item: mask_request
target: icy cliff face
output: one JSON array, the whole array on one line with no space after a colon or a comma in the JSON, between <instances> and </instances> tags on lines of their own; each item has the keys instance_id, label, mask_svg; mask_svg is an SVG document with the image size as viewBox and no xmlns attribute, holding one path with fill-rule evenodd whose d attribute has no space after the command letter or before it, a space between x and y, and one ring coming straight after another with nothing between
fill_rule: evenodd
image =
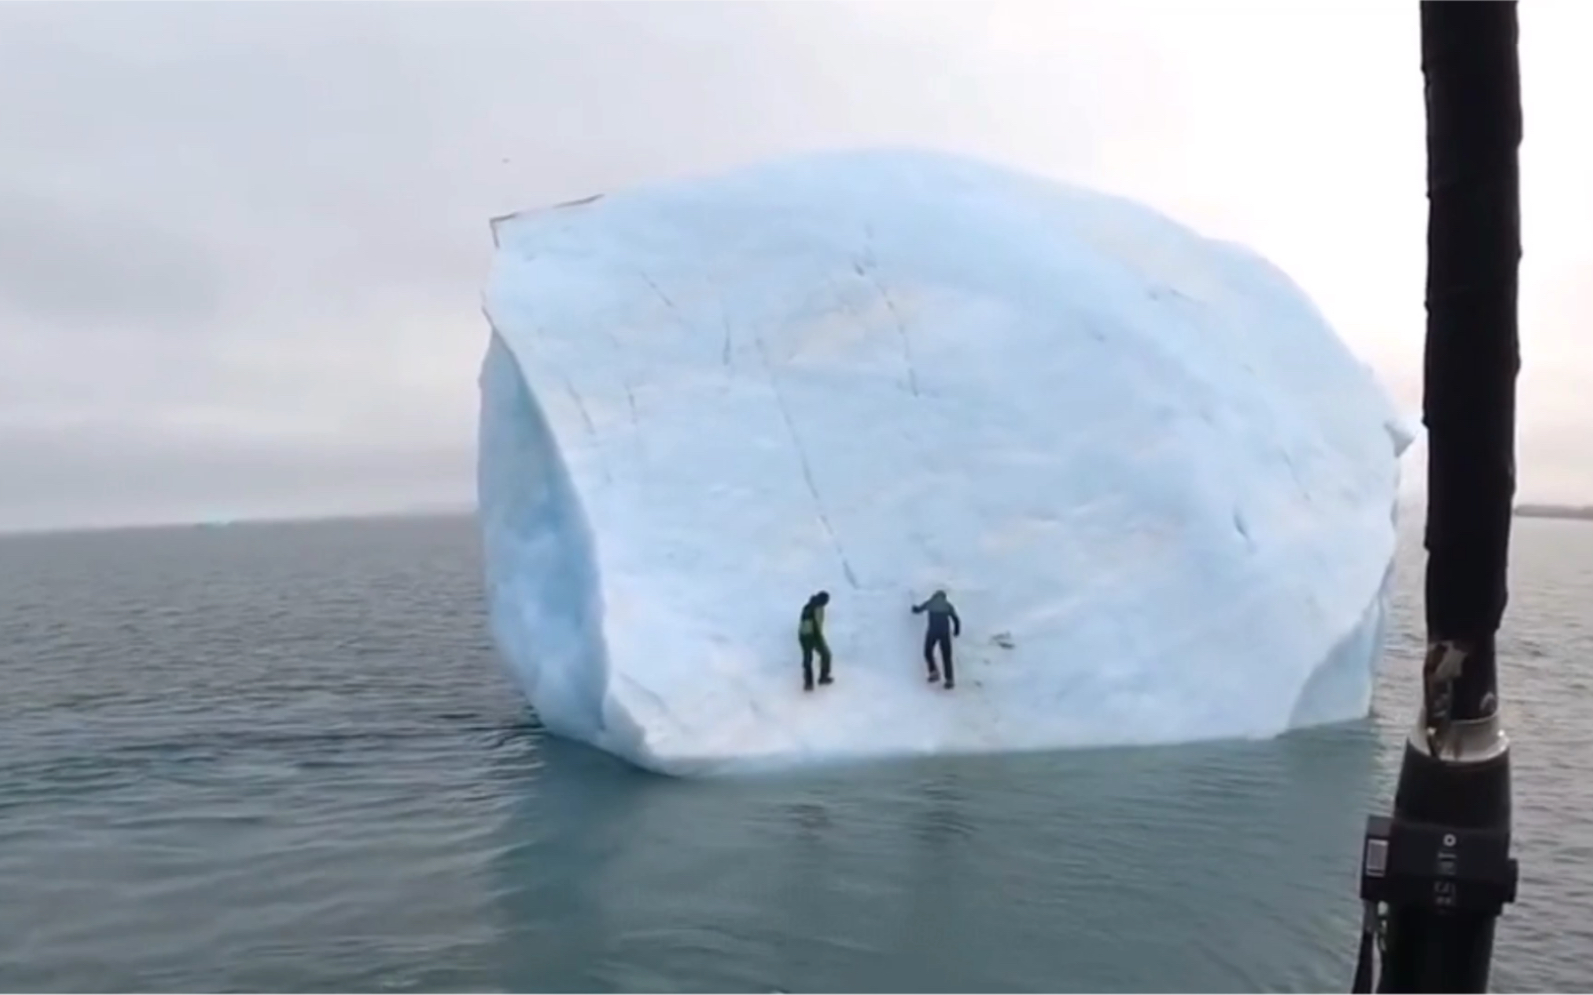
<instances>
[{"instance_id":1,"label":"icy cliff face","mask_svg":"<svg viewBox=\"0 0 1593 995\"><path fill-rule=\"evenodd\" d=\"M1143 207L960 158L885 152L811 156L500 219L485 310L494 332L481 377L479 503L493 632L502 655L547 727L665 773L712 773L911 753L1015 750L1259 736L1365 714L1382 647L1400 453L1410 440L1378 385L1286 276L1243 248L1208 241ZM943 586L963 618L955 692L927 684L920 652L924 620L908 608ZM819 588L832 592L827 625L837 684L803 694L795 622L805 598Z\"/></svg>"}]
</instances>

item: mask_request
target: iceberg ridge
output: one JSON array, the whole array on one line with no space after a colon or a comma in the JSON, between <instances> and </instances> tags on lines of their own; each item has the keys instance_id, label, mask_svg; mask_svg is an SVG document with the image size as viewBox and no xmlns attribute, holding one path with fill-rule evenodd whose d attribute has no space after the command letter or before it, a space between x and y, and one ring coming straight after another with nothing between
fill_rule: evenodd
<instances>
[{"instance_id":1,"label":"iceberg ridge","mask_svg":"<svg viewBox=\"0 0 1593 995\"><path fill-rule=\"evenodd\" d=\"M499 652L548 729L668 774L708 774L917 753L1027 750L1261 736L1365 715L1384 638L1400 455L1412 438L1377 383L1288 277L1246 248L1212 241L1134 203L956 157L914 151L809 155L498 219L485 310L493 332L481 375L478 495L491 627ZM925 683L921 617L907 608L943 586L963 618L955 692ZM809 593L831 591L827 625L837 684L802 693L795 617Z\"/></svg>"}]
</instances>

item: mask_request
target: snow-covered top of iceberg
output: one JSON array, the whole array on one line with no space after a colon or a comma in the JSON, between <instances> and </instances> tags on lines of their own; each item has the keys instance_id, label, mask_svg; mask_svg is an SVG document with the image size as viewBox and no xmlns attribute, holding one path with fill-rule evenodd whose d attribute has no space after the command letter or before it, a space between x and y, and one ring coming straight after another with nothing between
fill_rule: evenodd
<instances>
[{"instance_id":1,"label":"snow-covered top of iceberg","mask_svg":"<svg viewBox=\"0 0 1593 995\"><path fill-rule=\"evenodd\" d=\"M495 333L482 374L479 497L493 633L501 652L548 728L656 769L689 774L917 752L1002 750L1270 735L1296 724L1364 715L1380 650L1400 452L1410 440L1380 388L1289 278L1245 248L1209 241L1140 205L960 158L927 153L871 152L806 156L498 219L486 310ZM926 683L921 656L923 618L907 610L937 587L946 587L964 620L955 692ZM821 587L834 595L827 617L837 684L803 694L795 622L805 598Z\"/></svg>"}]
</instances>

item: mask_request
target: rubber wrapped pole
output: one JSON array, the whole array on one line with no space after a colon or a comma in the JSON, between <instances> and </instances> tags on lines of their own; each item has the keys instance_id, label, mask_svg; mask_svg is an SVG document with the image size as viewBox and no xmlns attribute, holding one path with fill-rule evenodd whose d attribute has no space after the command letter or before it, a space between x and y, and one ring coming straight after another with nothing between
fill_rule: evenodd
<instances>
[{"instance_id":1,"label":"rubber wrapped pole","mask_svg":"<svg viewBox=\"0 0 1593 995\"><path fill-rule=\"evenodd\" d=\"M1422 58L1426 92L1429 211L1424 416L1429 442L1426 601L1429 647L1463 646L1464 662L1444 705L1454 722L1478 721L1498 712L1495 639L1507 601L1506 574L1515 478L1514 451L1515 391L1519 362L1517 308L1520 237L1518 152L1522 133L1516 3L1494 0L1421 3ZM1428 905L1390 906L1379 992L1482 992L1488 987L1496 914L1436 909ZM1438 758L1408 742L1394 804L1395 820L1509 831L1511 812L1508 751L1476 760ZM1430 651L1429 666L1442 653Z\"/></svg>"},{"instance_id":2,"label":"rubber wrapped pole","mask_svg":"<svg viewBox=\"0 0 1593 995\"><path fill-rule=\"evenodd\" d=\"M1429 213L1426 335L1423 409L1429 444L1425 603L1429 641L1461 640L1475 647L1455 690L1455 718L1481 717L1497 684L1494 641L1507 601L1506 571L1515 481L1515 409L1519 351L1517 309L1520 236L1518 151L1522 133L1516 3L1493 0L1438 2L1421 2L1423 69L1426 83Z\"/></svg>"}]
</instances>

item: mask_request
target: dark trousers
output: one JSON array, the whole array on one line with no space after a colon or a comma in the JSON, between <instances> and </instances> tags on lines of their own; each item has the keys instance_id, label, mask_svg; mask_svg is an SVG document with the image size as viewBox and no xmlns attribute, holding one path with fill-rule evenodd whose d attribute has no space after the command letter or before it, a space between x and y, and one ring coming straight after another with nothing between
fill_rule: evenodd
<instances>
[{"instance_id":1,"label":"dark trousers","mask_svg":"<svg viewBox=\"0 0 1593 995\"><path fill-rule=\"evenodd\" d=\"M951 632L931 629L926 632L923 649L925 661L931 672L936 670L934 651L938 647L942 662L942 669L946 683L954 683L952 645Z\"/></svg>"},{"instance_id":2,"label":"dark trousers","mask_svg":"<svg viewBox=\"0 0 1593 995\"><path fill-rule=\"evenodd\" d=\"M814 677L812 667L813 657L816 651L819 658L819 681L824 684L830 680L831 660L831 653L826 641L822 636L808 635L800 635L799 639L802 652L802 668L805 687L810 688L814 686Z\"/></svg>"}]
</instances>

